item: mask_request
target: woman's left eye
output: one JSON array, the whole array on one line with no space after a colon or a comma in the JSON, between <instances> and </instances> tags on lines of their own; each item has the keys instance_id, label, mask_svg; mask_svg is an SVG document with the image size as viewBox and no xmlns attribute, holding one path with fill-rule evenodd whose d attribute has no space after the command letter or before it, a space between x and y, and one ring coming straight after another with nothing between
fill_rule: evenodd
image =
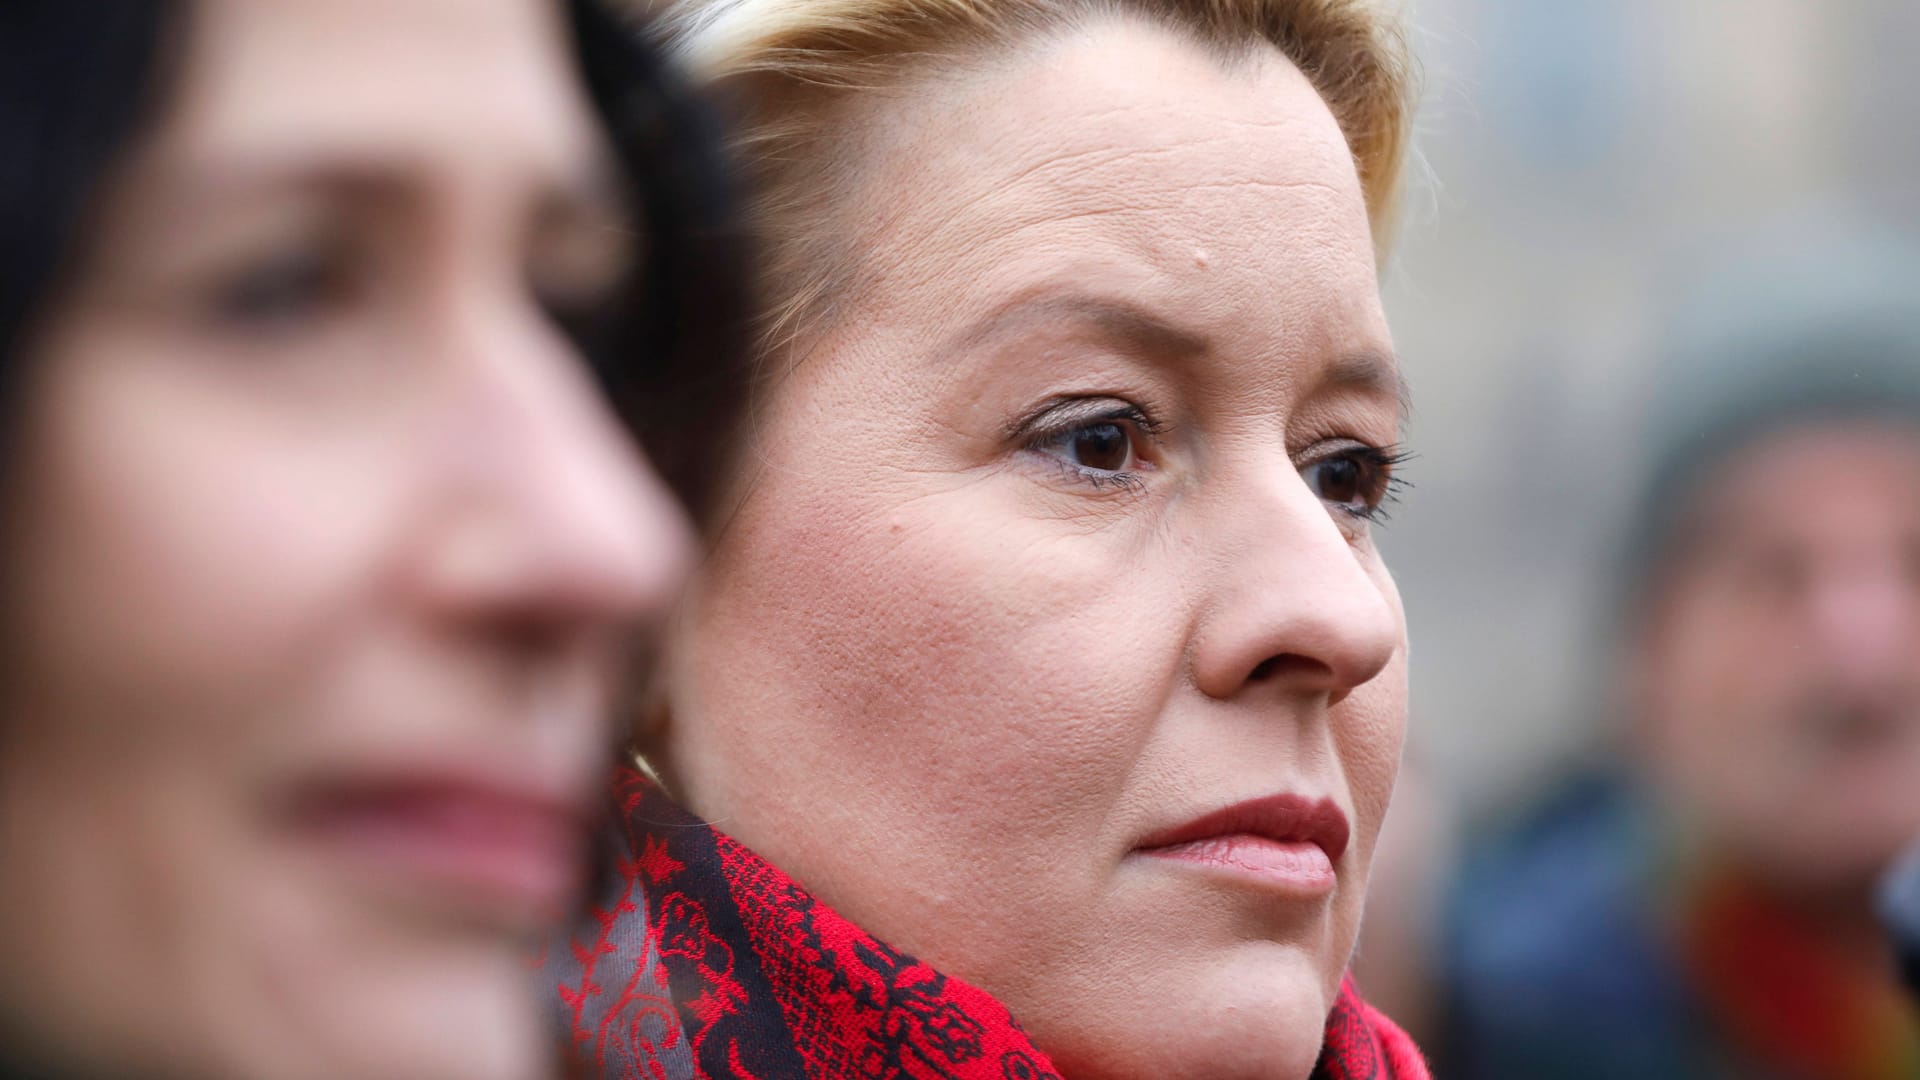
<instances>
[{"instance_id":1,"label":"woman's left eye","mask_svg":"<svg viewBox=\"0 0 1920 1080\"><path fill-rule=\"evenodd\" d=\"M1393 474L1395 468L1407 460L1407 455L1395 449L1355 445L1346 448L1301 467L1301 476L1318 497L1331 506L1355 518L1367 521L1384 520L1383 506L1395 500L1406 482Z\"/></svg>"},{"instance_id":2,"label":"woman's left eye","mask_svg":"<svg viewBox=\"0 0 1920 1080\"><path fill-rule=\"evenodd\" d=\"M1146 445L1154 429L1150 421L1137 410L1131 408L1076 420L1067 420L1032 440L1029 447L1056 460L1080 478L1097 485L1110 484L1132 485L1138 482L1140 471L1151 467Z\"/></svg>"},{"instance_id":3,"label":"woman's left eye","mask_svg":"<svg viewBox=\"0 0 1920 1080\"><path fill-rule=\"evenodd\" d=\"M1134 463L1135 452L1128 430L1120 422L1103 421L1079 428L1064 434L1059 443L1063 456L1080 467L1099 472L1124 472Z\"/></svg>"},{"instance_id":4,"label":"woman's left eye","mask_svg":"<svg viewBox=\"0 0 1920 1080\"><path fill-rule=\"evenodd\" d=\"M302 247L276 253L245 267L215 287L208 303L214 317L224 326L253 331L287 330L314 322L344 301L351 288L352 266L344 251L323 247Z\"/></svg>"}]
</instances>

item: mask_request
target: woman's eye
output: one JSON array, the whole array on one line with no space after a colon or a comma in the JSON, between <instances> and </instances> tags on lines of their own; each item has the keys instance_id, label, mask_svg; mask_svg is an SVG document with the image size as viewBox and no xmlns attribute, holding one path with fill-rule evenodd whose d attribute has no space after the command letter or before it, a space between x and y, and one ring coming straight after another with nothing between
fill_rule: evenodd
<instances>
[{"instance_id":1,"label":"woman's eye","mask_svg":"<svg viewBox=\"0 0 1920 1080\"><path fill-rule=\"evenodd\" d=\"M1368 502L1363 465L1350 457L1341 457L1314 463L1305 470L1309 484L1322 500L1348 507Z\"/></svg>"},{"instance_id":2,"label":"woman's eye","mask_svg":"<svg viewBox=\"0 0 1920 1080\"><path fill-rule=\"evenodd\" d=\"M1123 472L1133 460L1133 446L1126 429L1118 422L1101 422L1080 428L1067 434L1064 447L1070 460L1081 467L1102 472Z\"/></svg>"},{"instance_id":3,"label":"woman's eye","mask_svg":"<svg viewBox=\"0 0 1920 1080\"><path fill-rule=\"evenodd\" d=\"M254 330L285 329L324 316L347 292L349 272L345 257L335 252L302 250L264 259L243 269L215 287L211 300L212 315L225 325Z\"/></svg>"},{"instance_id":4,"label":"woman's eye","mask_svg":"<svg viewBox=\"0 0 1920 1080\"><path fill-rule=\"evenodd\" d=\"M1405 460L1405 455L1391 450L1362 446L1348 449L1309 464L1301 469L1301 475L1313 492L1326 503L1356 518L1370 521L1383 519L1382 506L1393 499L1405 482L1393 475L1394 468Z\"/></svg>"},{"instance_id":5,"label":"woman's eye","mask_svg":"<svg viewBox=\"0 0 1920 1080\"><path fill-rule=\"evenodd\" d=\"M1096 484L1131 484L1137 481L1137 473L1150 465L1143 446L1153 430L1149 421L1135 410L1128 409L1124 414L1112 414L1065 422L1032 441L1030 447L1055 459L1080 478Z\"/></svg>"}]
</instances>

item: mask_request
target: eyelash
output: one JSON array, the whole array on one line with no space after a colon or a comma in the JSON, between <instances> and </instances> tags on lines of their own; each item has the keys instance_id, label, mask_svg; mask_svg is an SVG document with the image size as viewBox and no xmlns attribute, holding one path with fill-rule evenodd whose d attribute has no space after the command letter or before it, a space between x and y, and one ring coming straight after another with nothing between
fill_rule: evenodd
<instances>
[{"instance_id":1,"label":"eyelash","mask_svg":"<svg viewBox=\"0 0 1920 1080\"><path fill-rule=\"evenodd\" d=\"M1067 476L1098 489L1140 490L1144 482L1139 472L1127 470L1110 471L1091 468L1069 461L1052 450L1066 444L1076 436L1102 426L1116 426L1129 434L1129 450L1137 457L1138 449L1132 438L1133 432L1152 440L1166 431L1165 426L1140 407L1129 403L1116 403L1112 407L1079 415L1070 415L1049 420L1048 414L1071 410L1072 403L1053 405L1015 426L1027 432L1024 444L1026 449L1043 454L1058 465Z\"/></svg>"},{"instance_id":2,"label":"eyelash","mask_svg":"<svg viewBox=\"0 0 1920 1080\"><path fill-rule=\"evenodd\" d=\"M355 269L350 254L332 245L306 244L269 253L246 264L215 285L208 302L213 316L221 325L249 332L272 332L319 319L343 302L354 286Z\"/></svg>"},{"instance_id":3,"label":"eyelash","mask_svg":"<svg viewBox=\"0 0 1920 1080\"><path fill-rule=\"evenodd\" d=\"M1057 451L1076 437L1101 426L1117 426L1129 434L1129 456L1138 456L1138 447L1132 442L1132 432L1154 440L1166 429L1140 407L1127 403L1084 415L1062 417L1048 424L1047 413L1062 411L1057 405L1016 426L1028 432L1024 447L1047 456L1070 477L1096 488L1119 488L1138 492L1145 481L1135 471L1092 469L1071 460ZM1398 443L1382 447L1361 443L1351 443L1299 466L1303 479L1313 486L1312 471L1334 462L1352 462L1360 474L1354 478L1361 488L1353 502L1336 502L1315 490L1315 494L1348 518L1370 524L1383 524L1391 518L1385 507L1396 504L1412 484L1396 472L1414 456Z\"/></svg>"},{"instance_id":4,"label":"eyelash","mask_svg":"<svg viewBox=\"0 0 1920 1080\"><path fill-rule=\"evenodd\" d=\"M1301 466L1303 477L1313 468L1335 461L1344 460L1354 461L1380 478L1368 486L1376 490L1362 496L1363 505L1359 509L1343 503L1331 503L1340 511L1352 519L1372 524L1384 524L1392 518L1385 508L1397 504L1412 484L1396 471L1415 456L1398 443L1382 447L1365 444L1353 444Z\"/></svg>"}]
</instances>

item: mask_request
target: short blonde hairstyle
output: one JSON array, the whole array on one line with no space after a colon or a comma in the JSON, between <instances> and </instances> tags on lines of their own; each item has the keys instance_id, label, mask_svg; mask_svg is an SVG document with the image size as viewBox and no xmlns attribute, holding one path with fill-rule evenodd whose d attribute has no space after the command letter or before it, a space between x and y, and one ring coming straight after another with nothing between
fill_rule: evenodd
<instances>
[{"instance_id":1,"label":"short blonde hairstyle","mask_svg":"<svg viewBox=\"0 0 1920 1080\"><path fill-rule=\"evenodd\" d=\"M1297 66L1323 98L1341 128L1355 163L1379 251L1391 227L1411 126L1412 76L1400 23L1374 0L668 0L656 23L691 70L739 109L735 144L748 181L748 220L760 243L760 366L826 323L854 280L849 257L834 247L834 195L847 187L845 147L856 137L835 107L863 90L894 86L941 58L960 60L1104 17L1141 18L1184 34L1228 58L1270 44Z\"/></svg>"}]
</instances>

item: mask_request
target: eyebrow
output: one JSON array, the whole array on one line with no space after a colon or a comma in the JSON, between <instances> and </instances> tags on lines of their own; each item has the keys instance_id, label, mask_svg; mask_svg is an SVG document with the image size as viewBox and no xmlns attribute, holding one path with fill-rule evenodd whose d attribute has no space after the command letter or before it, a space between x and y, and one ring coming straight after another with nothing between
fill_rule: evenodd
<instances>
[{"instance_id":1,"label":"eyebrow","mask_svg":"<svg viewBox=\"0 0 1920 1080\"><path fill-rule=\"evenodd\" d=\"M220 211L231 200L252 191L293 189L348 194L358 197L389 198L427 190L436 180L431 164L420 158L354 146L262 152L211 163L176 164L160 168L150 180L196 210ZM596 155L573 168L537 167L526 174L527 189L537 200L589 216L602 208L626 210L621 171L617 162Z\"/></svg>"},{"instance_id":2,"label":"eyebrow","mask_svg":"<svg viewBox=\"0 0 1920 1080\"><path fill-rule=\"evenodd\" d=\"M956 335L937 355L948 356L1046 322L1064 319L1089 324L1132 351L1151 356L1182 358L1205 353L1212 345L1204 335L1175 325L1130 301L1087 294L1050 292L1016 299L995 309ZM1412 414L1412 390L1391 353L1364 349L1341 357L1318 380L1323 389L1348 390L1395 401L1402 426Z\"/></svg>"},{"instance_id":3,"label":"eyebrow","mask_svg":"<svg viewBox=\"0 0 1920 1080\"><path fill-rule=\"evenodd\" d=\"M1352 390L1395 401L1402 426L1410 418L1413 406L1410 386L1393 356L1375 351L1363 351L1344 356L1334 362L1321 379L1321 384L1326 388Z\"/></svg>"},{"instance_id":4,"label":"eyebrow","mask_svg":"<svg viewBox=\"0 0 1920 1080\"><path fill-rule=\"evenodd\" d=\"M1204 335L1174 325L1130 301L1079 293L1050 293L1016 299L995 309L960 332L939 353L944 356L977 347L986 342L1041 324L1059 321L1071 321L1089 325L1132 352L1150 356L1181 358L1206 352L1211 344Z\"/></svg>"}]
</instances>

